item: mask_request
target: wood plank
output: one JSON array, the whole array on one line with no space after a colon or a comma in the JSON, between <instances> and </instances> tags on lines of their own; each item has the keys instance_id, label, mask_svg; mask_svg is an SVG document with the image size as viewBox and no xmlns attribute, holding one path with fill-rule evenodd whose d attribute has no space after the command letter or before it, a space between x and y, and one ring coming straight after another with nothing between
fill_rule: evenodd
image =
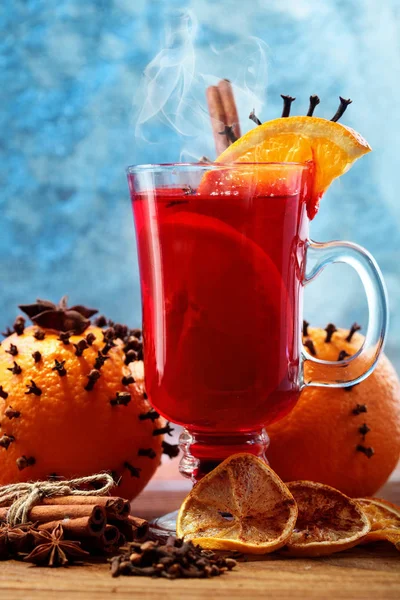
<instances>
[{"instance_id":1,"label":"wood plank","mask_svg":"<svg viewBox=\"0 0 400 600\"><path fill-rule=\"evenodd\" d=\"M117 600L132 597L148 599L162 598L174 600L181 598L192 600L204 600L211 592L221 598L243 599L274 598L313 598L332 597L341 599L398 598L400 593L400 574L398 553L387 545L377 545L354 549L334 556L318 559L288 559L273 555L240 564L237 570L211 580L185 580L167 581L163 579L133 578L122 577L115 579L110 578L108 565L100 564L62 569L44 569L13 561L2 563L0 571L0 598L7 600L49 600L69 598L76 600L96 598L105 598L110 594Z\"/></svg>"}]
</instances>

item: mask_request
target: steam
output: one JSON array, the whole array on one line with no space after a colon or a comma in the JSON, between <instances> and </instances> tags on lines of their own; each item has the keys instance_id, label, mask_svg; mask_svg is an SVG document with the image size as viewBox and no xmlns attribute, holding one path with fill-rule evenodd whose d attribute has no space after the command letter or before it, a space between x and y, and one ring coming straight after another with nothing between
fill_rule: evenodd
<instances>
[{"instance_id":1,"label":"steam","mask_svg":"<svg viewBox=\"0 0 400 600\"><path fill-rule=\"evenodd\" d=\"M135 126L136 150L140 152L151 144L152 162L197 161L202 154L214 158L215 154L210 123L206 105L205 93L207 86L216 84L220 79L229 78L233 86L242 128L246 130L253 126L248 117L252 108L261 115L267 83L267 46L261 39L250 37L224 48L210 46L206 49L196 46L197 21L191 12L172 15L166 26L165 46L146 67L137 101L138 113Z\"/></svg>"}]
</instances>

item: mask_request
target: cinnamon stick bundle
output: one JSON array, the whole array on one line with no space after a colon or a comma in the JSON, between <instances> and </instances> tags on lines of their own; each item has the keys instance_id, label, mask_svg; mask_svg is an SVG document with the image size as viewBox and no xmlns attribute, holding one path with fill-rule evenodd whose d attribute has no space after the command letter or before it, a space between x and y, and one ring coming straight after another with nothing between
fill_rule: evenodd
<instances>
[{"instance_id":1,"label":"cinnamon stick bundle","mask_svg":"<svg viewBox=\"0 0 400 600\"><path fill-rule=\"evenodd\" d=\"M133 531L134 539L138 541L145 539L147 537L149 530L149 522L144 519L130 515L127 520L131 527Z\"/></svg>"},{"instance_id":2,"label":"cinnamon stick bundle","mask_svg":"<svg viewBox=\"0 0 400 600\"><path fill-rule=\"evenodd\" d=\"M108 523L105 529L101 536L89 538L82 541L82 546L86 549L94 553L111 553L115 551L126 542L126 538L117 527L109 524Z\"/></svg>"},{"instance_id":3,"label":"cinnamon stick bundle","mask_svg":"<svg viewBox=\"0 0 400 600\"><path fill-rule=\"evenodd\" d=\"M29 513L29 518L31 522L38 523L45 523L62 520L66 518L74 519L82 517L90 517L93 523L100 525L106 521L106 511L104 507L97 505L64 505L60 504L52 505L47 505L41 504L33 507ZM6 520L9 507L0 507L0 520Z\"/></svg>"},{"instance_id":4,"label":"cinnamon stick bundle","mask_svg":"<svg viewBox=\"0 0 400 600\"><path fill-rule=\"evenodd\" d=\"M43 523L38 526L38 531L47 531L52 532L55 527L59 524L61 524L66 538L69 539L79 540L92 537L97 538L102 536L107 526L105 518L101 525L92 522L90 517L81 517L72 519L68 518L60 520L56 520Z\"/></svg>"},{"instance_id":5,"label":"cinnamon stick bundle","mask_svg":"<svg viewBox=\"0 0 400 600\"><path fill-rule=\"evenodd\" d=\"M96 496L84 496L75 495L71 496L68 496L44 498L42 502L43 505L66 505L70 506L77 505L96 505L104 507L108 518L112 518L123 519L127 518L130 512L130 504L128 500L118 497Z\"/></svg>"}]
</instances>

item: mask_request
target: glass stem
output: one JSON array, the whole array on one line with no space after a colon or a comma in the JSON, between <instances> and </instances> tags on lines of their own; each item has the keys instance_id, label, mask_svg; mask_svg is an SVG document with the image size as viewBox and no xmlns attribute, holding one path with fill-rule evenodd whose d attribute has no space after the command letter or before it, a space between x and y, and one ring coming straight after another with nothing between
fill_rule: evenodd
<instances>
[{"instance_id":1,"label":"glass stem","mask_svg":"<svg viewBox=\"0 0 400 600\"><path fill-rule=\"evenodd\" d=\"M264 429L258 432L233 433L227 432L217 434L191 431L184 429L180 436L179 443L182 454L179 469L181 474L186 477L191 479L194 483L199 480L224 460L233 454L244 452L251 453L268 463L266 456L266 451L269 445L269 437Z\"/></svg>"}]
</instances>

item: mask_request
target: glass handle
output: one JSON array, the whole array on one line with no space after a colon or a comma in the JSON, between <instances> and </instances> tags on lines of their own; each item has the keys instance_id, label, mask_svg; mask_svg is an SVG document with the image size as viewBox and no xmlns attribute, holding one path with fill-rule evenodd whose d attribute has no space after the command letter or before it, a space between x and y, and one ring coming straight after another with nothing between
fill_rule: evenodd
<instances>
[{"instance_id":1,"label":"glass handle","mask_svg":"<svg viewBox=\"0 0 400 600\"><path fill-rule=\"evenodd\" d=\"M349 242L338 242L318 243L310 241L307 246L306 259L306 272L303 283L307 285L315 279L327 265L341 262L352 266L358 274L363 284L366 294L369 312L368 327L363 345L356 354L341 361L330 362L318 359L308 353L303 346L302 350L303 370L301 386L315 386L348 387L361 382L373 371L383 347L388 327L388 306L386 290L382 275L376 261L364 248Z\"/></svg>"}]
</instances>

